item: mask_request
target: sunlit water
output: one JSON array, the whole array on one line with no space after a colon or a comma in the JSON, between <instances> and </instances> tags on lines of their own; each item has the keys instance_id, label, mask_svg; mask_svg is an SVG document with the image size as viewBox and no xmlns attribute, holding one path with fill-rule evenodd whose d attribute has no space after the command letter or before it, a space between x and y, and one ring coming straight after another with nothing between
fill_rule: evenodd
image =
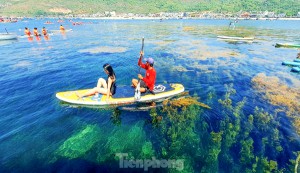
<instances>
[{"instance_id":1,"label":"sunlit water","mask_svg":"<svg viewBox=\"0 0 300 173\"><path fill-rule=\"evenodd\" d=\"M202 109L198 116L208 124L208 132L218 132L218 123L225 119L224 112L225 110L217 100L224 99L226 91L225 84L233 86L237 93L230 95L234 105L245 97L246 102L242 112L247 116L253 114L255 106L262 108L273 117L278 106L274 106L260 93L253 88L252 78L261 73L279 78L282 84L294 89L300 89L300 75L290 72L291 67L282 66L281 62L285 60L293 61L300 50L274 47L275 43L286 42L300 43L300 21L238 21L235 30L228 30L229 20L155 20L83 20L84 25L74 26L65 19L64 28L74 30L65 34L55 33L46 40L42 36L39 41L35 38L31 41L26 38L20 38L16 41L0 41L0 69L0 105L1 109L0 118L0 172L41 172L48 171L53 172L119 171L142 171L142 168L120 169L119 160L112 156L117 153L129 153L136 159L175 159L185 159L185 170L200 172L209 167L216 172L239 172L244 169L239 164L241 146L232 146L230 151L234 163L230 169L221 156L223 149L215 162L204 161L201 156L201 148L183 148L183 154L168 153L169 158L164 156L160 141L164 141L164 136L159 134L160 129L151 124L150 111L131 111L121 110L120 115L115 117L116 108L86 108L63 104L55 97L55 92L95 87L98 77L106 77L101 66L106 63L110 63L116 71L118 85L130 85L131 79L136 77L139 70L137 64L141 43L141 37L145 38L145 57L154 57L157 74L157 83L182 83L190 95L198 95L200 101L210 106L212 109ZM277 161L278 168L290 172L294 170L289 159L296 159L295 152L300 150L299 139L291 120L283 113L278 114L276 120L280 124L271 128L279 130L280 142L283 150L275 156L270 153L270 147L260 154L262 132L253 130L249 136L254 140L252 152L265 158ZM40 30L43 26L50 30L58 29L60 24L53 20L53 25L43 25L44 20L30 20L9 24L0 24L0 32L10 31L22 36L24 27L29 27L32 31L35 26ZM255 36L254 42L228 42L217 39L217 35L248 36ZM195 121L194 136L201 141L208 140L199 126L200 121ZM175 146L184 146L189 139L178 141ZM252 158L248 164L250 170L254 163ZM200 156L193 155L194 150L199 150ZM248 120L244 117L241 121L246 124ZM152 171L165 170L152 168ZM152 152L145 154L144 150ZM177 170L170 167L170 171Z\"/></svg>"}]
</instances>

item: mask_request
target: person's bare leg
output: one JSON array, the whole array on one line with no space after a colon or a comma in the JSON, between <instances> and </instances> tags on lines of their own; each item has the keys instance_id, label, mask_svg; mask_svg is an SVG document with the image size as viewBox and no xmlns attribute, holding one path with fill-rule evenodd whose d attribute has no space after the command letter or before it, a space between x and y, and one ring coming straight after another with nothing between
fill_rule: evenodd
<instances>
[{"instance_id":1,"label":"person's bare leg","mask_svg":"<svg viewBox=\"0 0 300 173\"><path fill-rule=\"evenodd\" d=\"M99 93L103 95L106 95L107 93L107 89L105 88L97 88L97 93Z\"/></svg>"},{"instance_id":2,"label":"person's bare leg","mask_svg":"<svg viewBox=\"0 0 300 173\"><path fill-rule=\"evenodd\" d=\"M97 85L97 88L102 88L100 87L107 88L107 84L105 80L103 78L99 78Z\"/></svg>"},{"instance_id":3,"label":"person's bare leg","mask_svg":"<svg viewBox=\"0 0 300 173\"><path fill-rule=\"evenodd\" d=\"M140 92L142 93L146 92L146 88L140 88Z\"/></svg>"},{"instance_id":4,"label":"person's bare leg","mask_svg":"<svg viewBox=\"0 0 300 173\"><path fill-rule=\"evenodd\" d=\"M136 79L132 79L132 86L135 88L138 84L138 80Z\"/></svg>"},{"instance_id":5,"label":"person's bare leg","mask_svg":"<svg viewBox=\"0 0 300 173\"><path fill-rule=\"evenodd\" d=\"M98 88L96 87L92 89L83 94L80 94L76 92L74 93L80 98L81 98L85 96L89 96L94 94L98 94L99 93L104 95L107 94L107 89L103 88Z\"/></svg>"},{"instance_id":6,"label":"person's bare leg","mask_svg":"<svg viewBox=\"0 0 300 173\"><path fill-rule=\"evenodd\" d=\"M78 94L80 93L76 92L75 93L79 98L81 98L85 96L93 95L93 94L97 93L97 88L96 87L92 89L83 94Z\"/></svg>"}]
</instances>

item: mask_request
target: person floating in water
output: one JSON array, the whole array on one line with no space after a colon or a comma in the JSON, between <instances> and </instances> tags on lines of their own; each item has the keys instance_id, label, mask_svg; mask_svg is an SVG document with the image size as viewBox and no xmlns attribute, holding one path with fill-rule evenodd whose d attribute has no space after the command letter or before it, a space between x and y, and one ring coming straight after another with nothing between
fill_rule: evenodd
<instances>
[{"instance_id":1,"label":"person floating in water","mask_svg":"<svg viewBox=\"0 0 300 173\"><path fill-rule=\"evenodd\" d=\"M45 37L47 35L47 31L45 27L43 27L42 32L42 33Z\"/></svg>"},{"instance_id":2,"label":"person floating in water","mask_svg":"<svg viewBox=\"0 0 300 173\"><path fill-rule=\"evenodd\" d=\"M44 34L44 39L47 40L49 40L49 36L45 27L43 27L42 32L43 36Z\"/></svg>"},{"instance_id":3,"label":"person floating in water","mask_svg":"<svg viewBox=\"0 0 300 173\"><path fill-rule=\"evenodd\" d=\"M25 26L24 34L29 37L31 36L31 34L30 30L26 27Z\"/></svg>"},{"instance_id":4,"label":"person floating in water","mask_svg":"<svg viewBox=\"0 0 300 173\"><path fill-rule=\"evenodd\" d=\"M148 58L146 61L146 64L144 64L142 63L143 51L140 52L140 57L138 61L138 65L146 70L146 74L144 78L141 74L138 74L138 77L140 81L140 92L142 93L147 91L148 89L151 93L153 91L156 79L156 71L153 66L154 66L154 61L152 58ZM132 85L135 89L137 86L139 81L136 79L132 79Z\"/></svg>"},{"instance_id":5,"label":"person floating in water","mask_svg":"<svg viewBox=\"0 0 300 173\"><path fill-rule=\"evenodd\" d=\"M38 32L37 28L35 27L33 32L34 36L40 36L40 34Z\"/></svg>"},{"instance_id":6,"label":"person floating in water","mask_svg":"<svg viewBox=\"0 0 300 173\"><path fill-rule=\"evenodd\" d=\"M99 78L97 85L98 86L90 90L83 94L80 94L76 92L75 94L80 98L91 95L95 94L95 97L98 98L98 94L100 93L101 94L106 95L106 101L108 102L110 96L114 95L116 92L116 76L112 67L110 64L104 64L103 67L104 70L107 75L107 80L103 79L104 78Z\"/></svg>"},{"instance_id":7,"label":"person floating in water","mask_svg":"<svg viewBox=\"0 0 300 173\"><path fill-rule=\"evenodd\" d=\"M60 29L61 31L65 31L65 28L61 25L60 24Z\"/></svg>"},{"instance_id":8,"label":"person floating in water","mask_svg":"<svg viewBox=\"0 0 300 173\"><path fill-rule=\"evenodd\" d=\"M297 59L300 59L300 51L297 55Z\"/></svg>"},{"instance_id":9,"label":"person floating in water","mask_svg":"<svg viewBox=\"0 0 300 173\"><path fill-rule=\"evenodd\" d=\"M237 22L230 21L229 26L229 28L235 29L235 23Z\"/></svg>"}]
</instances>

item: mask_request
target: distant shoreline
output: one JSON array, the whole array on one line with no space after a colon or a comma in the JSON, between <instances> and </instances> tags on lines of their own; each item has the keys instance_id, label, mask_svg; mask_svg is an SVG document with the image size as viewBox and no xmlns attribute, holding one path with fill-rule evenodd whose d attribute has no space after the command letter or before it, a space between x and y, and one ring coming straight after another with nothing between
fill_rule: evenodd
<instances>
[{"instance_id":1,"label":"distant shoreline","mask_svg":"<svg viewBox=\"0 0 300 173\"><path fill-rule=\"evenodd\" d=\"M206 20L290 20L300 21L300 18L195 18L191 17L181 18L173 18L155 17L78 17L79 19L96 20L187 20L191 19L195 20L199 19Z\"/></svg>"},{"instance_id":2,"label":"distant shoreline","mask_svg":"<svg viewBox=\"0 0 300 173\"><path fill-rule=\"evenodd\" d=\"M201 17L149 17L131 16L132 17L124 16L104 17L68 17L70 16L64 17L54 17L49 16L47 17L37 18L40 19L51 19L74 20L78 19L89 20L232 20L230 21L239 20L267 20L271 21L276 20L296 21L300 21L300 17L290 18L237 18L233 17L229 18L223 18L217 17L215 18L211 17L207 18ZM34 19L34 17L22 17L25 18L29 18Z\"/></svg>"}]
</instances>

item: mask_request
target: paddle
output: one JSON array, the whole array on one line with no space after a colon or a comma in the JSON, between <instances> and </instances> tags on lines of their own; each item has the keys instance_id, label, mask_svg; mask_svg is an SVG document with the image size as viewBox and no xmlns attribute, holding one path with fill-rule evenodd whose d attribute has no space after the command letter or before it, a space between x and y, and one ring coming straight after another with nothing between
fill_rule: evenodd
<instances>
[{"instance_id":1,"label":"paddle","mask_svg":"<svg viewBox=\"0 0 300 173\"><path fill-rule=\"evenodd\" d=\"M140 87L140 80L139 78L138 83L135 90L135 95L134 96L135 100L140 100L141 96ZM144 45L144 38L142 38L142 44L141 53L143 51ZM141 67L139 67L139 73L140 75L140 71ZM142 57L143 59L143 56Z\"/></svg>"}]
</instances>

